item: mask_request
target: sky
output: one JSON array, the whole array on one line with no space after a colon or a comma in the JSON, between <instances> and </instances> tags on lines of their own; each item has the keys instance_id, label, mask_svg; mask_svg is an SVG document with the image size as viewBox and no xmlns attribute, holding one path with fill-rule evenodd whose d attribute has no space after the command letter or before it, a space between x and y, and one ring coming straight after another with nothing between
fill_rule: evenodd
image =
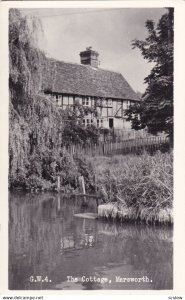
<instances>
[{"instance_id":1,"label":"sky","mask_svg":"<svg viewBox=\"0 0 185 300\"><path fill-rule=\"evenodd\" d=\"M144 84L144 79L150 72L153 65L145 60L138 49L133 49L131 44L134 39L144 40L147 35L147 31L145 25L146 20L151 19L157 23L161 16L166 12L166 8L137 8L87 9L62 9L37 9L27 10L26 13L38 16L41 18L44 34L44 40L40 41L40 46L45 52L47 56L52 57L58 60L75 63L80 63L79 53L90 46L99 53L100 68L120 72L132 87L135 91L144 92L146 88Z\"/></svg>"}]
</instances>

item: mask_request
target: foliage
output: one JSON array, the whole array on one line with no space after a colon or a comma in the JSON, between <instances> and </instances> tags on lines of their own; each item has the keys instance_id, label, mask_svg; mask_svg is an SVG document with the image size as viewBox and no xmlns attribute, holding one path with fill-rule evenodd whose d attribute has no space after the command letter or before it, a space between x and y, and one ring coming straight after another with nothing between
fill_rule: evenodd
<instances>
[{"instance_id":1,"label":"foliage","mask_svg":"<svg viewBox=\"0 0 185 300\"><path fill-rule=\"evenodd\" d=\"M82 157L78 156L74 158L78 169L79 174L84 177L86 190L87 191L91 193L91 192L95 192L94 171L92 164L86 157Z\"/></svg>"},{"instance_id":2,"label":"foliage","mask_svg":"<svg viewBox=\"0 0 185 300\"><path fill-rule=\"evenodd\" d=\"M146 23L146 27L148 31L148 35L145 41L135 40L133 42L133 47L138 48L145 59L155 64L149 75L145 79L145 83L147 83L147 88L144 94L141 102L130 107L126 112L127 119L132 121L132 128L138 130L146 127L150 133L155 134L159 132L166 132L172 139L173 133L173 8L169 8L167 13L162 16L156 28L153 21L149 20Z\"/></svg>"},{"instance_id":3,"label":"foliage","mask_svg":"<svg viewBox=\"0 0 185 300\"><path fill-rule=\"evenodd\" d=\"M86 127L84 126L83 121L84 117L89 115L91 116L95 116L96 114L96 107L94 108L86 106L82 106L77 102L72 106L70 107L64 111L64 120L63 141L63 145L67 146L71 144L85 144L89 142L93 143L97 143L99 138L100 133L98 128L92 124L90 124Z\"/></svg>"},{"instance_id":4,"label":"foliage","mask_svg":"<svg viewBox=\"0 0 185 300\"><path fill-rule=\"evenodd\" d=\"M26 113L27 106L30 105L30 101L32 97L39 89L41 81L41 75L40 68L41 62L43 58L43 53L36 48L36 42L37 38L36 33L41 29L41 25L38 19L33 17L29 20L25 17L22 16L20 12L16 9L10 9L9 14L9 67L10 71L9 74L9 84L11 101L15 109L21 114Z\"/></svg>"},{"instance_id":5,"label":"foliage","mask_svg":"<svg viewBox=\"0 0 185 300\"><path fill-rule=\"evenodd\" d=\"M162 209L153 209L149 210L148 208L144 208L144 207L140 210L139 211L135 209L132 207L128 207L121 205L120 206L117 202L115 203L111 203L100 205L98 208L98 215L101 217L115 219L119 218L117 219L124 221L144 222L148 224L153 224L157 223L162 224L173 224L173 220L172 209L168 208Z\"/></svg>"},{"instance_id":6,"label":"foliage","mask_svg":"<svg viewBox=\"0 0 185 300\"><path fill-rule=\"evenodd\" d=\"M69 121L69 118L64 127L63 134L63 145L68 146L72 144L84 144L84 145L91 142L92 143L97 143L99 138L99 130L93 125L85 127L82 124L76 123L72 120L70 119Z\"/></svg>"},{"instance_id":7,"label":"foliage","mask_svg":"<svg viewBox=\"0 0 185 300\"><path fill-rule=\"evenodd\" d=\"M85 129L82 125L77 123L80 112L80 120L86 114L90 112L87 108L83 109L78 106L69 111L64 112L54 105L51 101L40 94L43 73L42 75L43 66L48 63L45 55L37 48L37 38L36 33L41 31L41 25L38 19L25 17L16 9L10 9L9 22L9 50L10 54L9 59L9 83L10 95L9 118L9 184L10 188L39 189L43 188L46 189L55 188L57 175L60 175L63 186L70 185L73 189L77 188L76 179L81 173L85 174L88 182L90 182L90 177L87 164L79 159L75 161L66 151L61 150L61 144L65 145L69 142L77 142L86 143L88 139L97 140L98 134L96 128L89 127ZM64 125L62 120L66 120L66 115L68 120ZM46 70L50 71L49 66Z\"/></svg>"},{"instance_id":8,"label":"foliage","mask_svg":"<svg viewBox=\"0 0 185 300\"><path fill-rule=\"evenodd\" d=\"M173 157L172 153L165 153L157 152L153 157L147 154L143 154L139 156L132 155L118 156L114 156L113 158L101 157L94 158L92 162L95 174L96 172L98 186L100 193L107 203L115 202L113 213L119 211L126 211L128 216L134 220L141 219L152 221L159 221L159 217L165 220L165 211L166 213L166 219L171 218L172 214L171 213L173 201Z\"/></svg>"},{"instance_id":9,"label":"foliage","mask_svg":"<svg viewBox=\"0 0 185 300\"><path fill-rule=\"evenodd\" d=\"M50 182L46 184L45 179L42 177L43 171L41 162L47 150L56 147L61 141L61 133L62 129L61 122L62 114L46 99L39 95L40 86L42 77L42 70L41 66L44 61L44 55L36 46L37 39L35 34L40 28L39 20L35 18L30 19L23 17L17 9L10 9L9 20L9 83L10 95L9 118L9 180L10 188L19 187L25 188L40 187L50 187Z\"/></svg>"}]
</instances>

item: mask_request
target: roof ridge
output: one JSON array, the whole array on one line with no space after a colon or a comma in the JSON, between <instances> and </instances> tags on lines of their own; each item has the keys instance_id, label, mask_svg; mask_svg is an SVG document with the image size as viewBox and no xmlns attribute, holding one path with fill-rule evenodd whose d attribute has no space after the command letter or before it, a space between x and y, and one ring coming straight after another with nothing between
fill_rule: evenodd
<instances>
[{"instance_id":1,"label":"roof ridge","mask_svg":"<svg viewBox=\"0 0 185 300\"><path fill-rule=\"evenodd\" d=\"M110 70L103 69L77 63L63 61L50 57L46 57L46 64L43 64L43 86L46 88L51 87L49 88L56 92L61 91L65 94L76 94L97 96L106 97L129 99L135 100L139 100L137 95L128 82L121 73Z\"/></svg>"},{"instance_id":2,"label":"roof ridge","mask_svg":"<svg viewBox=\"0 0 185 300\"><path fill-rule=\"evenodd\" d=\"M55 58L48 57L46 58L56 62L61 63L59 62L67 64L76 65L81 67L90 68L94 70L97 70L109 72L118 74L122 76L123 76L121 72L116 71L102 68L96 68L90 65L88 65L77 63L67 61L55 59Z\"/></svg>"}]
</instances>

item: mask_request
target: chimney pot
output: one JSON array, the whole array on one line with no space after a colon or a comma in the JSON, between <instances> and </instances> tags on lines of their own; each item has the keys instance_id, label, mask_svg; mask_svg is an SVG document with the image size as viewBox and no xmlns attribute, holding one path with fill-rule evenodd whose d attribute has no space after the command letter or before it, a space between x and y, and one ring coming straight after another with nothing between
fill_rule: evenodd
<instances>
[{"instance_id":1,"label":"chimney pot","mask_svg":"<svg viewBox=\"0 0 185 300\"><path fill-rule=\"evenodd\" d=\"M99 63L98 59L99 53L97 51L93 50L92 49L91 45L90 47L86 47L86 50L81 52L80 53L81 64L93 66L92 67L98 68Z\"/></svg>"}]
</instances>

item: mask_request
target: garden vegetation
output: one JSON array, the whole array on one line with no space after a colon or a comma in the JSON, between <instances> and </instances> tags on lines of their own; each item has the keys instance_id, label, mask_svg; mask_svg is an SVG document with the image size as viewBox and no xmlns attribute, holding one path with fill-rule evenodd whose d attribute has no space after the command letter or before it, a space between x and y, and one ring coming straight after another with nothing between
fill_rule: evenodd
<instances>
[{"instance_id":1,"label":"garden vegetation","mask_svg":"<svg viewBox=\"0 0 185 300\"><path fill-rule=\"evenodd\" d=\"M148 153L144 153L140 155L131 155L108 157L95 157L92 161L97 178L98 189L103 197L106 204L99 206L99 215L106 218L119 219L123 221L135 221L151 223L161 223L172 224L173 222L172 210L173 202L173 157L172 152L168 153L162 153L159 151L152 156Z\"/></svg>"},{"instance_id":2,"label":"garden vegetation","mask_svg":"<svg viewBox=\"0 0 185 300\"><path fill-rule=\"evenodd\" d=\"M65 150L68 143L86 143L90 138L93 142L97 142L100 133L97 129L92 127L86 129L78 122L75 114L68 111L68 115L58 108L46 97L40 94L42 79L42 66L47 63L44 53L38 49L36 32L42 32L41 24L38 19L25 17L16 9L10 9L9 22L9 86L10 94L9 117L9 185L10 189L20 188L30 190L56 190L57 175L61 177L61 191L66 192L79 192L78 177L83 176L85 180L86 192L91 193L98 192L100 198L106 203L99 208L99 216L117 218L124 220L139 220L137 221L172 223L173 177L173 164L172 153L164 153L158 152L151 156L148 152L141 155L131 155L108 157L94 157L72 156Z\"/></svg>"},{"instance_id":3,"label":"garden vegetation","mask_svg":"<svg viewBox=\"0 0 185 300\"><path fill-rule=\"evenodd\" d=\"M42 85L43 68L49 72L51 71L45 55L37 46L39 37L42 36L42 27L40 21L36 18L23 16L19 10L15 9L10 9L9 16L9 88L10 94L9 117L9 188L33 189L38 190L55 189L57 176L60 175L63 186L67 186L70 189L76 189L76 177L83 174L86 164L84 159L76 157L75 160L62 148L70 143L84 143L90 140L97 141L99 134L98 130L92 127L87 129L77 122L76 113L76 109L66 113L56 107L48 97L45 97L40 93ZM88 112L84 111L81 114L81 118ZM87 182L90 175L86 174Z\"/></svg>"}]
</instances>

